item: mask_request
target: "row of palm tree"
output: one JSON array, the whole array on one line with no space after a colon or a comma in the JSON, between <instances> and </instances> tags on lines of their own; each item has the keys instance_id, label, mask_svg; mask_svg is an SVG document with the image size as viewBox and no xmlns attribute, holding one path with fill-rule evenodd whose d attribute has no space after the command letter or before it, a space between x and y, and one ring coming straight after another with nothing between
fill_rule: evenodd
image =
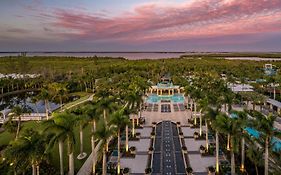
<instances>
[{"instance_id":1,"label":"row of palm tree","mask_svg":"<svg viewBox=\"0 0 281 175\"><path fill-rule=\"evenodd\" d=\"M123 91L121 95L126 94L127 95L118 97L111 95L114 92L106 93L102 93L106 87L98 88L93 101L82 105L70 110L59 113L52 114L52 118L43 122L42 121L43 132L49 140L49 144L46 147L45 153L51 151L55 144L58 144L60 163L60 174L64 174L63 159L64 145L67 144L67 149L69 169L68 174L74 174L74 146L76 141L74 128L79 127L80 145L80 153L77 157L85 157L83 142L84 142L83 131L86 125L91 124L91 142L93 158L93 165L92 171L94 175L96 172L96 159L99 157L96 153L96 148L102 148L97 151L103 154L103 174L106 174L106 158L105 156L108 151L108 143L113 137L117 136L118 144L118 158L117 173L120 174L120 149L120 136L122 131L126 128L126 151L128 151L128 126L130 126L129 114L139 112L142 98L144 90L134 83L125 93ZM48 100L50 91L49 89L42 89L40 94ZM21 114L14 114L19 116Z\"/></svg>"},{"instance_id":2,"label":"row of palm tree","mask_svg":"<svg viewBox=\"0 0 281 175\"><path fill-rule=\"evenodd\" d=\"M260 115L253 120L248 118L246 112L235 112L237 115L237 117L231 117L227 114L231 113L231 108L232 104L235 100L235 96L231 91L227 90L226 85L218 80L211 76L199 76L202 78L193 78L190 85L186 88L186 92L192 99L193 103L197 101L200 114L200 137L202 133L202 117L204 117L206 126L206 150L209 151L209 142L208 137L209 129L209 125L214 132L215 130L216 148L216 172L219 173L219 135L227 135L227 149L230 153L231 157L231 174L235 174L235 154L239 149L238 145L241 145L241 164L240 168L242 172L245 171L245 139L249 137L244 130L246 126L252 126L262 133L265 133L261 136L264 140L264 163L265 174L268 174L269 146L273 137L281 134L275 129L273 124L276 119L272 116L266 116ZM254 156L253 153L261 150L254 144L253 148L248 148L246 154L250 160L254 161L257 156ZM254 163L256 166L256 173L258 170L257 166L261 165L260 162L255 161ZM227 104L228 108L224 107L224 111L228 113L222 112L222 108L223 104ZM263 100L261 99L265 97L256 97L255 99ZM263 152L259 152L260 155L263 155ZM253 138L249 139L253 141Z\"/></svg>"}]
</instances>

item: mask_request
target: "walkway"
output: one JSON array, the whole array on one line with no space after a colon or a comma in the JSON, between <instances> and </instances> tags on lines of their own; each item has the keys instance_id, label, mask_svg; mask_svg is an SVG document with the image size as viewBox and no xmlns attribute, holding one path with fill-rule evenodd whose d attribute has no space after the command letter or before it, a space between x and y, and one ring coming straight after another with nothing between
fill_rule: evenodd
<instances>
[{"instance_id":1,"label":"walkway","mask_svg":"<svg viewBox=\"0 0 281 175\"><path fill-rule=\"evenodd\" d=\"M189 127L182 127L182 131L184 135L184 139L188 152L188 157L190 162L190 166L191 166L195 175L203 174L207 175L207 167L216 165L215 164L215 156L201 156L199 149L201 145L205 146L205 140L195 140L193 136L193 135L195 131L199 132L199 128L195 129L193 129ZM210 143L215 141L211 139L210 138ZM205 130L205 127L203 127L203 130Z\"/></svg>"},{"instance_id":2,"label":"walkway","mask_svg":"<svg viewBox=\"0 0 281 175\"><path fill-rule=\"evenodd\" d=\"M138 141L129 141L129 147L134 146L136 147L136 154L134 158L130 158L122 157L120 161L121 165L121 168L129 167L130 169L130 174L142 174L144 173L147 166L148 155L148 151L150 144L150 134L152 130L152 127L145 127L141 129L135 129L137 130L135 131L140 133L140 140Z\"/></svg>"},{"instance_id":3,"label":"walkway","mask_svg":"<svg viewBox=\"0 0 281 175\"><path fill-rule=\"evenodd\" d=\"M168 175L181 174L185 174L185 167L181 149L179 137L176 125L170 121L163 121L157 125L156 130L155 146L155 150L153 154L152 170L152 174L163 174Z\"/></svg>"}]
</instances>

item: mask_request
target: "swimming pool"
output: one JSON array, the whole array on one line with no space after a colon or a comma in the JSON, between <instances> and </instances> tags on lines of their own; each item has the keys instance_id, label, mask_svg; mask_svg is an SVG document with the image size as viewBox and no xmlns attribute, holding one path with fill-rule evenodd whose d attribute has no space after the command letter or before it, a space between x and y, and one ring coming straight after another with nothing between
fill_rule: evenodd
<instances>
[{"instance_id":1,"label":"swimming pool","mask_svg":"<svg viewBox=\"0 0 281 175\"><path fill-rule=\"evenodd\" d=\"M275 137L273 137L271 143L272 141L273 147L273 151L277 151L277 152L281 150L281 140ZM258 139L260 136L260 132L255 129L248 127L247 127L243 130L247 131L247 132L249 135Z\"/></svg>"},{"instance_id":2,"label":"swimming pool","mask_svg":"<svg viewBox=\"0 0 281 175\"><path fill-rule=\"evenodd\" d=\"M148 103L157 103L161 101L172 101L174 103L184 103L184 96L179 94L176 94L172 96L166 95L159 96L155 94L148 96L147 100L145 101Z\"/></svg>"}]
</instances>

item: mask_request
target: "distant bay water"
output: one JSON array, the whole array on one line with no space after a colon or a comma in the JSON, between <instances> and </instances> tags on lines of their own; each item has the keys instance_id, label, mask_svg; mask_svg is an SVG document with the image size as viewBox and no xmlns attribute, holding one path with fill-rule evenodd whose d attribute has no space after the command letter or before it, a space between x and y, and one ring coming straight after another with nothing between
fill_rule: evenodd
<instances>
[{"instance_id":1,"label":"distant bay water","mask_svg":"<svg viewBox=\"0 0 281 175\"><path fill-rule=\"evenodd\" d=\"M178 58L182 55L183 55L187 54L183 52L26 52L27 56L58 56L77 57L92 57L96 56L101 57L111 57L115 58L122 57L130 60L145 59L152 59L171 58ZM8 53L0 52L0 57L9 56L16 56L20 55L20 52L12 52Z\"/></svg>"},{"instance_id":2,"label":"distant bay water","mask_svg":"<svg viewBox=\"0 0 281 175\"><path fill-rule=\"evenodd\" d=\"M217 54L214 52L215 53L193 52L27 52L26 55L29 56L51 56L72 57L92 57L96 56L101 57L108 57L117 58L121 57L125 58L129 60L148 59L157 59L174 58L178 58L184 55L189 55L189 56L201 54L204 55L213 54ZM250 57L238 56L236 57L225 57L225 58L225 59L232 60L243 60L262 61L281 61L281 58L272 58ZM17 56L21 54L21 52L0 52L0 57L9 56ZM222 55L218 57L223 57L225 56Z\"/></svg>"}]
</instances>

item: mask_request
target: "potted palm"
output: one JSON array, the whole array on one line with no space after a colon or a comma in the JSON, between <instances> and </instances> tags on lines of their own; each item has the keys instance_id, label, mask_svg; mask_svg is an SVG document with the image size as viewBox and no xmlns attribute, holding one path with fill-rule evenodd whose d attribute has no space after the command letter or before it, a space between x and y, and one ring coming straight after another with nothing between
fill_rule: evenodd
<instances>
[{"instance_id":1,"label":"potted palm","mask_svg":"<svg viewBox=\"0 0 281 175\"><path fill-rule=\"evenodd\" d=\"M147 175L151 175L152 169L149 167L145 169L145 174Z\"/></svg>"},{"instance_id":2,"label":"potted palm","mask_svg":"<svg viewBox=\"0 0 281 175\"><path fill-rule=\"evenodd\" d=\"M189 175L192 175L193 174L193 170L189 165L186 169L186 173Z\"/></svg>"},{"instance_id":3,"label":"potted palm","mask_svg":"<svg viewBox=\"0 0 281 175\"><path fill-rule=\"evenodd\" d=\"M208 169L208 175L215 175L215 168L213 166L209 166Z\"/></svg>"},{"instance_id":4,"label":"potted palm","mask_svg":"<svg viewBox=\"0 0 281 175\"><path fill-rule=\"evenodd\" d=\"M135 135L137 139L140 139L140 135L141 135L138 131Z\"/></svg>"},{"instance_id":5,"label":"potted palm","mask_svg":"<svg viewBox=\"0 0 281 175\"><path fill-rule=\"evenodd\" d=\"M123 175L129 175L129 173L130 169L126 167L126 168L123 169Z\"/></svg>"},{"instance_id":6,"label":"potted palm","mask_svg":"<svg viewBox=\"0 0 281 175\"><path fill-rule=\"evenodd\" d=\"M202 144L199 149L200 153L203 154L206 152L206 149Z\"/></svg>"},{"instance_id":7,"label":"potted palm","mask_svg":"<svg viewBox=\"0 0 281 175\"><path fill-rule=\"evenodd\" d=\"M179 136L180 138L184 138L183 132L179 132Z\"/></svg>"},{"instance_id":8,"label":"potted palm","mask_svg":"<svg viewBox=\"0 0 281 175\"><path fill-rule=\"evenodd\" d=\"M149 147L148 154L152 154L154 149L152 148L154 147Z\"/></svg>"},{"instance_id":9,"label":"potted palm","mask_svg":"<svg viewBox=\"0 0 281 175\"><path fill-rule=\"evenodd\" d=\"M187 148L188 147L184 146L182 148L183 153L186 154L187 154Z\"/></svg>"},{"instance_id":10,"label":"potted palm","mask_svg":"<svg viewBox=\"0 0 281 175\"><path fill-rule=\"evenodd\" d=\"M155 132L153 130L151 133L151 138L155 138Z\"/></svg>"},{"instance_id":11,"label":"potted palm","mask_svg":"<svg viewBox=\"0 0 281 175\"><path fill-rule=\"evenodd\" d=\"M199 138L199 133L198 132L194 132L194 135L193 135L195 139Z\"/></svg>"},{"instance_id":12,"label":"potted palm","mask_svg":"<svg viewBox=\"0 0 281 175\"><path fill-rule=\"evenodd\" d=\"M133 146L129 148L131 149L130 150L131 154L136 154L136 148L137 147Z\"/></svg>"}]
</instances>

